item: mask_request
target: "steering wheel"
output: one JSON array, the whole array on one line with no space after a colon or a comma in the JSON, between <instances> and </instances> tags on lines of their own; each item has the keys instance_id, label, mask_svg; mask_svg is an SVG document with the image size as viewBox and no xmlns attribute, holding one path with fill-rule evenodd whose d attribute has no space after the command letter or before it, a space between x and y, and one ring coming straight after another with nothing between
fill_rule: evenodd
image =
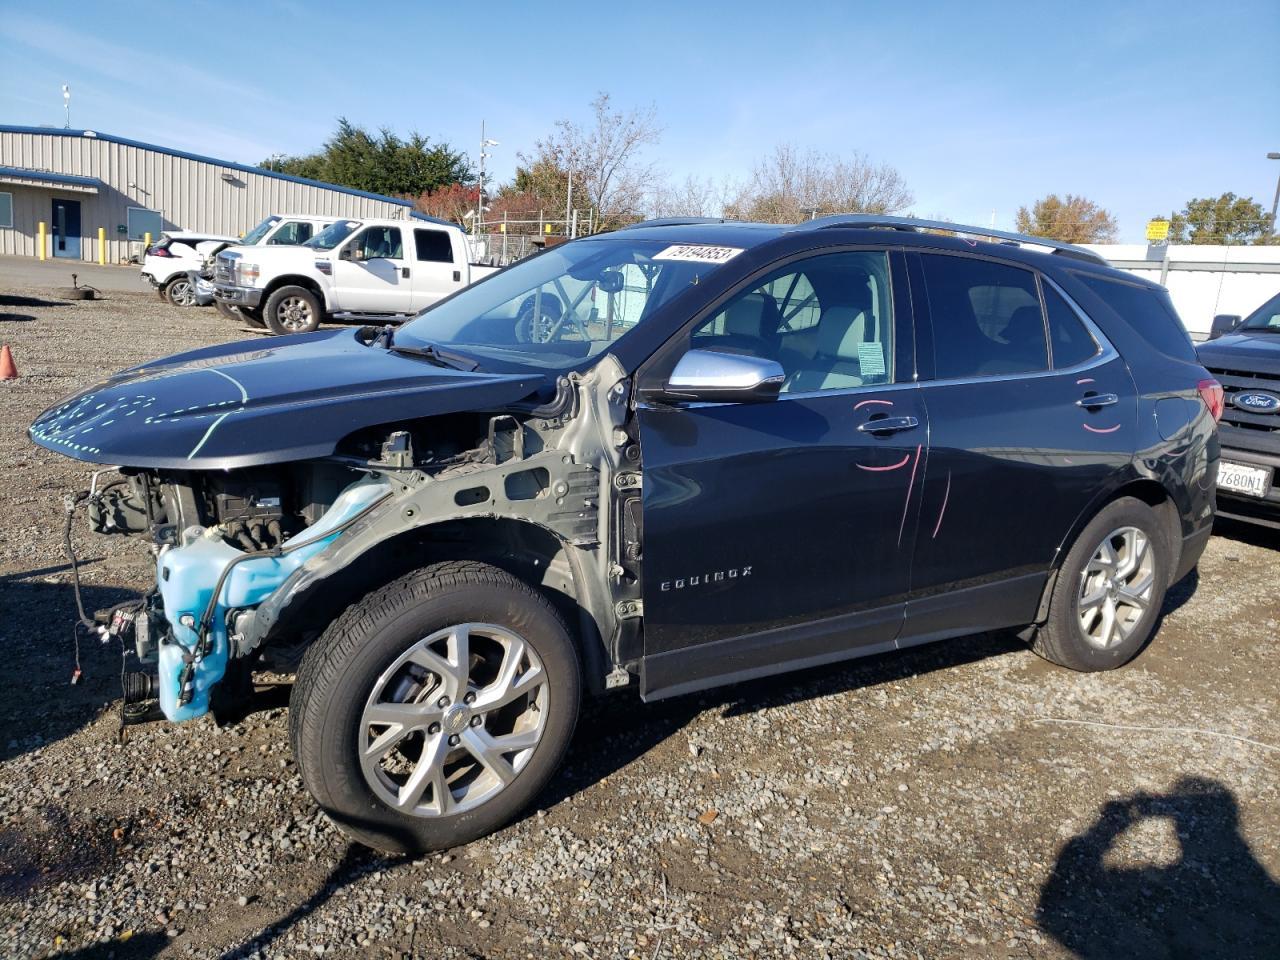
<instances>
[{"instance_id":1,"label":"steering wheel","mask_svg":"<svg viewBox=\"0 0 1280 960\"><path fill-rule=\"evenodd\" d=\"M559 338L564 327L556 327L564 312L563 305L559 297L554 294L543 292L541 296L531 295L525 298L518 310L514 329L516 341L522 343L548 343ZM537 302L540 298L540 313Z\"/></svg>"}]
</instances>

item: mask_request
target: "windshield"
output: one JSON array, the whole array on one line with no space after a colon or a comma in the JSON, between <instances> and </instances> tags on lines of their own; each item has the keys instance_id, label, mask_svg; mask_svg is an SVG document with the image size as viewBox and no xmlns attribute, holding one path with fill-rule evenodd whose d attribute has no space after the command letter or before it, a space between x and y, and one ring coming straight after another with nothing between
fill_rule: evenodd
<instances>
[{"instance_id":1,"label":"windshield","mask_svg":"<svg viewBox=\"0 0 1280 960\"><path fill-rule=\"evenodd\" d=\"M1264 304L1246 319L1242 325L1242 329L1255 330L1266 330L1274 332L1280 332L1280 293Z\"/></svg>"},{"instance_id":2,"label":"windshield","mask_svg":"<svg viewBox=\"0 0 1280 960\"><path fill-rule=\"evenodd\" d=\"M240 239L240 245L257 245L263 238L274 226L280 222L281 217L269 216L258 224Z\"/></svg>"},{"instance_id":3,"label":"windshield","mask_svg":"<svg viewBox=\"0 0 1280 960\"><path fill-rule=\"evenodd\" d=\"M395 334L395 345L422 346L429 344L454 347L471 356L552 369L567 368L606 351L612 343L644 322L659 306L718 267L718 262L700 262L688 254L689 249L715 251L726 248L673 246L663 241L631 240L624 233L571 242L514 265L479 284L426 311Z\"/></svg>"},{"instance_id":4,"label":"windshield","mask_svg":"<svg viewBox=\"0 0 1280 960\"><path fill-rule=\"evenodd\" d=\"M303 246L321 250L330 250L342 243L360 224L358 221L341 220L334 223L304 243Z\"/></svg>"}]
</instances>

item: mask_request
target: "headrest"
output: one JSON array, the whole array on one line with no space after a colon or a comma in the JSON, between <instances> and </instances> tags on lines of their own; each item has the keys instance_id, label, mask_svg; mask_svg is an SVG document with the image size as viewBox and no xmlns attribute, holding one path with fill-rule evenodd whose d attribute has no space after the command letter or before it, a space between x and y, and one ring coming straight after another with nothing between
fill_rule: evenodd
<instances>
[{"instance_id":1,"label":"headrest","mask_svg":"<svg viewBox=\"0 0 1280 960\"><path fill-rule=\"evenodd\" d=\"M773 297L762 293L750 293L731 304L727 310L725 318L725 333L740 336L766 340L777 334L780 321L777 306Z\"/></svg>"},{"instance_id":2,"label":"headrest","mask_svg":"<svg viewBox=\"0 0 1280 960\"><path fill-rule=\"evenodd\" d=\"M819 320L816 344L816 353L821 356L845 360L859 360L859 345L865 339L868 316L863 309L851 306L833 306L824 311Z\"/></svg>"},{"instance_id":3,"label":"headrest","mask_svg":"<svg viewBox=\"0 0 1280 960\"><path fill-rule=\"evenodd\" d=\"M1023 343L1044 338L1044 329L1042 316L1039 307L1028 305L1014 310L1002 334L1003 339L1008 343Z\"/></svg>"}]
</instances>

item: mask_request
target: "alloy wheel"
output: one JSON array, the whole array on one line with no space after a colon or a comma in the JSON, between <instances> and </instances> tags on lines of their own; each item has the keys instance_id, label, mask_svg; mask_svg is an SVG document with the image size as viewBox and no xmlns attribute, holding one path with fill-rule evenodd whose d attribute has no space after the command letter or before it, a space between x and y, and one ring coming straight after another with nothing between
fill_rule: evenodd
<instances>
[{"instance_id":1,"label":"alloy wheel","mask_svg":"<svg viewBox=\"0 0 1280 960\"><path fill-rule=\"evenodd\" d=\"M510 784L530 760L546 726L549 691L546 672L534 648L516 633L492 624L466 623L440 630L414 643L377 679L360 719L357 747L365 780L378 798L393 809L412 816L435 817L464 812L490 800Z\"/></svg>"},{"instance_id":2,"label":"alloy wheel","mask_svg":"<svg viewBox=\"0 0 1280 960\"><path fill-rule=\"evenodd\" d=\"M1155 558L1148 535L1136 527L1125 525L1104 537L1081 574L1076 606L1079 629L1086 642L1099 649L1109 649L1126 641L1147 612L1153 596L1155 583Z\"/></svg>"}]
</instances>

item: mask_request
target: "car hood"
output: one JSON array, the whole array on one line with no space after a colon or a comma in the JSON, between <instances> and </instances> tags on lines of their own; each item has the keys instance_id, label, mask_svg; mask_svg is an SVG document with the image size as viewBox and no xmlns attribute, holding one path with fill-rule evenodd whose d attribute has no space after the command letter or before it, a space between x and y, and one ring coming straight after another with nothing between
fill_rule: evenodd
<instances>
[{"instance_id":1,"label":"car hood","mask_svg":"<svg viewBox=\"0 0 1280 960\"><path fill-rule=\"evenodd\" d=\"M469 372L436 366L425 360L365 345L348 329L232 343L191 351L123 371L43 412L27 431L34 443L67 456L98 464L169 469L227 469L330 455L342 439L358 429L385 423L475 409L496 409L526 397L548 382L542 375Z\"/></svg>"},{"instance_id":2,"label":"car hood","mask_svg":"<svg viewBox=\"0 0 1280 960\"><path fill-rule=\"evenodd\" d=\"M333 251L320 251L300 245L274 244L241 245L236 244L219 251L218 256L225 256L233 259L242 258L254 263L260 263L264 261L286 261L293 259L304 261L309 265L318 256L328 256Z\"/></svg>"},{"instance_id":3,"label":"car hood","mask_svg":"<svg viewBox=\"0 0 1280 960\"><path fill-rule=\"evenodd\" d=\"M1205 367L1276 376L1280 376L1280 334L1267 333L1256 335L1245 332L1238 332L1199 345L1197 350L1200 361Z\"/></svg>"}]
</instances>

